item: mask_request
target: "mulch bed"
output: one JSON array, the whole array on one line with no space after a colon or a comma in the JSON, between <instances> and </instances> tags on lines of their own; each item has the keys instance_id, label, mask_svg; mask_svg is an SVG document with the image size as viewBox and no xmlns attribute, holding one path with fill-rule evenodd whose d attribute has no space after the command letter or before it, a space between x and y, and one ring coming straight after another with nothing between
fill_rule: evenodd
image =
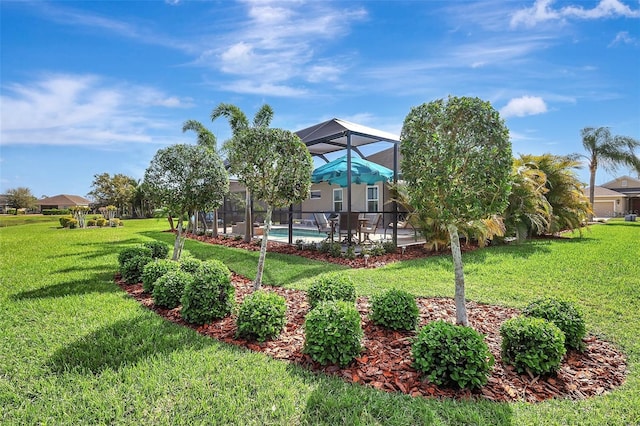
<instances>
[{"instance_id":1,"label":"mulch bed","mask_svg":"<svg viewBox=\"0 0 640 426\"><path fill-rule=\"evenodd\" d=\"M320 372L340 377L347 381L363 384L388 392L402 392L410 395L436 398L485 399L501 402L516 401L538 402L553 398L582 399L607 393L624 383L627 371L625 357L613 345L594 336L585 338L586 351L582 353L570 351L566 356L559 371L552 376L533 376L516 373L512 367L501 364L499 328L503 322L519 313L516 309L468 302L467 307L470 325L483 334L496 361L487 385L478 390L472 391L437 386L424 379L411 365L411 340L415 332L389 331L372 323L368 318L369 303L366 297L357 298L357 307L361 315L364 334L362 355L344 368L332 365L326 366L319 365L302 352L304 341L304 318L309 309L304 291L267 286L262 288L284 296L287 304L287 322L278 339L261 343L236 338L235 315L211 323L198 326L188 324L181 319L180 307L170 310L155 306L151 295L143 292L142 284L128 285L116 277L117 284L142 304L170 321L193 328L202 334L226 343L240 346ZM451 298L417 298L420 314L419 326L439 318L455 323L455 305ZM234 274L232 279L236 290L235 297L238 304L252 291L253 285L248 279Z\"/></svg>"}]
</instances>

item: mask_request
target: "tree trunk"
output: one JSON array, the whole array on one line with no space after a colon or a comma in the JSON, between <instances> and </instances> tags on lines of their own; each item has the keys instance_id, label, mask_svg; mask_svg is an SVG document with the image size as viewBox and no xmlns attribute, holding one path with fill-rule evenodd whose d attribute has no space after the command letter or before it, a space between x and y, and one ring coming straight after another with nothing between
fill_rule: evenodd
<instances>
[{"instance_id":1,"label":"tree trunk","mask_svg":"<svg viewBox=\"0 0 640 426\"><path fill-rule=\"evenodd\" d=\"M218 235L218 209L215 209L213 212L213 218L212 233L212 237L216 238Z\"/></svg>"},{"instance_id":2,"label":"tree trunk","mask_svg":"<svg viewBox=\"0 0 640 426\"><path fill-rule=\"evenodd\" d=\"M592 165L590 167L590 182L589 195L589 199L591 206L592 212L594 208L595 194L595 185L596 169L597 168ZM594 216L593 211L589 216L589 221L592 222L594 218Z\"/></svg>"},{"instance_id":3,"label":"tree trunk","mask_svg":"<svg viewBox=\"0 0 640 426\"><path fill-rule=\"evenodd\" d=\"M265 217L265 227L263 231L263 236L259 258L256 279L254 283L254 290L259 290L262 283L262 278L267 249L268 235L271 228L272 222L272 207L268 204Z\"/></svg>"},{"instance_id":4,"label":"tree trunk","mask_svg":"<svg viewBox=\"0 0 640 426\"><path fill-rule=\"evenodd\" d=\"M250 242L253 235L253 227L251 207L251 195L248 188L246 188L246 196L245 203L246 201L245 214L245 225L244 242Z\"/></svg>"},{"instance_id":5,"label":"tree trunk","mask_svg":"<svg viewBox=\"0 0 640 426\"><path fill-rule=\"evenodd\" d=\"M174 250L172 260L176 261L180 260L181 253L184 242L182 237L183 223L182 216L181 214L178 221L176 238L174 244Z\"/></svg>"},{"instance_id":6,"label":"tree trunk","mask_svg":"<svg viewBox=\"0 0 640 426\"><path fill-rule=\"evenodd\" d=\"M465 287L463 267L460 244L457 226L453 224L449 224L447 227L449 232L451 244L451 250L454 264L455 284L455 295L456 317L456 324L466 326L468 326L468 320L465 303Z\"/></svg>"},{"instance_id":7,"label":"tree trunk","mask_svg":"<svg viewBox=\"0 0 640 426\"><path fill-rule=\"evenodd\" d=\"M175 231L175 226L173 218L171 214L170 215L169 213L167 218L170 225L170 228L172 232Z\"/></svg>"}]
</instances>

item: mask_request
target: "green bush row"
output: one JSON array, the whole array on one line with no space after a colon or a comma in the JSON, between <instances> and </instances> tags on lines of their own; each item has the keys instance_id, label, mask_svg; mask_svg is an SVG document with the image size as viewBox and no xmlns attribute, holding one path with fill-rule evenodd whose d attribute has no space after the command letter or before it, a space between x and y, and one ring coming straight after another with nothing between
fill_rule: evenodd
<instances>
[{"instance_id":1,"label":"green bush row","mask_svg":"<svg viewBox=\"0 0 640 426\"><path fill-rule=\"evenodd\" d=\"M69 209L43 209L42 212L43 215L67 215L70 213Z\"/></svg>"}]
</instances>

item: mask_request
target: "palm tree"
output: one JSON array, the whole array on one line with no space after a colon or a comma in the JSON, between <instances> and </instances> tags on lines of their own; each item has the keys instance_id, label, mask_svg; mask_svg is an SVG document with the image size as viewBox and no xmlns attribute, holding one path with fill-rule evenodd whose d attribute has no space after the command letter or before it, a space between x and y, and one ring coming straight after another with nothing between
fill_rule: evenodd
<instances>
[{"instance_id":1,"label":"palm tree","mask_svg":"<svg viewBox=\"0 0 640 426\"><path fill-rule=\"evenodd\" d=\"M613 136L608 127L601 127L597 128L587 127L581 130L583 146L587 152L587 155L579 155L587 160L590 172L589 198L592 208L594 204L595 182L596 172L599 166L610 172L615 172L619 166L629 166L634 168L639 175L640 173L640 159L633 151L640 147L640 141L627 136ZM593 212L588 219L593 220Z\"/></svg>"},{"instance_id":2,"label":"palm tree","mask_svg":"<svg viewBox=\"0 0 640 426\"><path fill-rule=\"evenodd\" d=\"M183 133L189 130L194 131L197 135L197 144L205 147L213 151L217 151L217 141L215 135L205 127L203 124L196 120L187 120L183 125ZM214 209L213 214L212 237L218 237L218 209ZM196 212L196 223L197 221L197 214Z\"/></svg>"},{"instance_id":3,"label":"palm tree","mask_svg":"<svg viewBox=\"0 0 640 426\"><path fill-rule=\"evenodd\" d=\"M221 103L211 112L211 120L214 121L220 117L227 117L233 134L235 136L243 130L249 128L250 124L245 114L236 106L231 104ZM273 119L273 110L268 104L264 104L258 111L254 117L252 127L268 127ZM253 232L253 228L251 212L251 194L246 187L245 224L244 242L250 242Z\"/></svg>"}]
</instances>

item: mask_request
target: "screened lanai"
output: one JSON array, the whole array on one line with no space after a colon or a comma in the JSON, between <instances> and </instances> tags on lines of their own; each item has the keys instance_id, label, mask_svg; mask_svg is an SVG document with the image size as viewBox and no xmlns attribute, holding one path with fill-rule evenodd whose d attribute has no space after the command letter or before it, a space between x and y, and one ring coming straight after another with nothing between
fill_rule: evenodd
<instances>
[{"instance_id":1,"label":"screened lanai","mask_svg":"<svg viewBox=\"0 0 640 426\"><path fill-rule=\"evenodd\" d=\"M398 179L398 157L399 137L393 134L337 118L332 119L298 131L296 133L308 148L311 155L329 163L328 154L344 152L347 159L346 210L348 219L352 216L353 204L352 188L354 180L351 174L352 169L351 162L353 152L357 153L360 158L366 158L362 150L368 145L382 143L391 145L393 156L392 168L394 184ZM397 204L392 202L390 208L383 205L381 210L372 213L379 213L391 215L393 223L397 223ZM393 227L392 235L393 241L397 243L397 228ZM289 231L290 241L292 238L292 221L289 221ZM303 211L300 213L317 213ZM332 212L319 212L323 214ZM353 228L348 224L348 229ZM347 238L351 240L351 234Z\"/></svg>"},{"instance_id":2,"label":"screened lanai","mask_svg":"<svg viewBox=\"0 0 640 426\"><path fill-rule=\"evenodd\" d=\"M399 166L399 137L393 134L337 118L329 120L295 132L305 144L313 157L317 166L329 162L331 157L342 155L347 156L346 197L343 210L349 219L354 212L353 195L353 184L357 182L351 175L351 160L354 153L361 158L366 159L365 153L374 154L384 150L386 159L391 157L391 164L385 165L393 170L393 182L397 182ZM282 231L287 230L288 243L292 245L294 236L293 228L295 222L315 214L334 214L338 212L326 208L322 209L304 210L303 205L289 206L288 211L274 211L273 220L281 224L288 224ZM241 210L236 207L230 208L231 203L225 201L225 205L222 209L222 218L224 233L232 222L240 222L241 218ZM377 211L368 213L381 213L386 219L384 223L397 223L398 215L398 206L394 201L378 207ZM252 215L255 222L259 222L261 206L259 200L255 200L252 204ZM388 233L397 245L397 230L395 226ZM242 186L232 182L231 190L242 191ZM232 232L240 231L239 227L234 226ZM349 230L348 240L351 241L351 234ZM349 229L353 228L347 224Z\"/></svg>"}]
</instances>

